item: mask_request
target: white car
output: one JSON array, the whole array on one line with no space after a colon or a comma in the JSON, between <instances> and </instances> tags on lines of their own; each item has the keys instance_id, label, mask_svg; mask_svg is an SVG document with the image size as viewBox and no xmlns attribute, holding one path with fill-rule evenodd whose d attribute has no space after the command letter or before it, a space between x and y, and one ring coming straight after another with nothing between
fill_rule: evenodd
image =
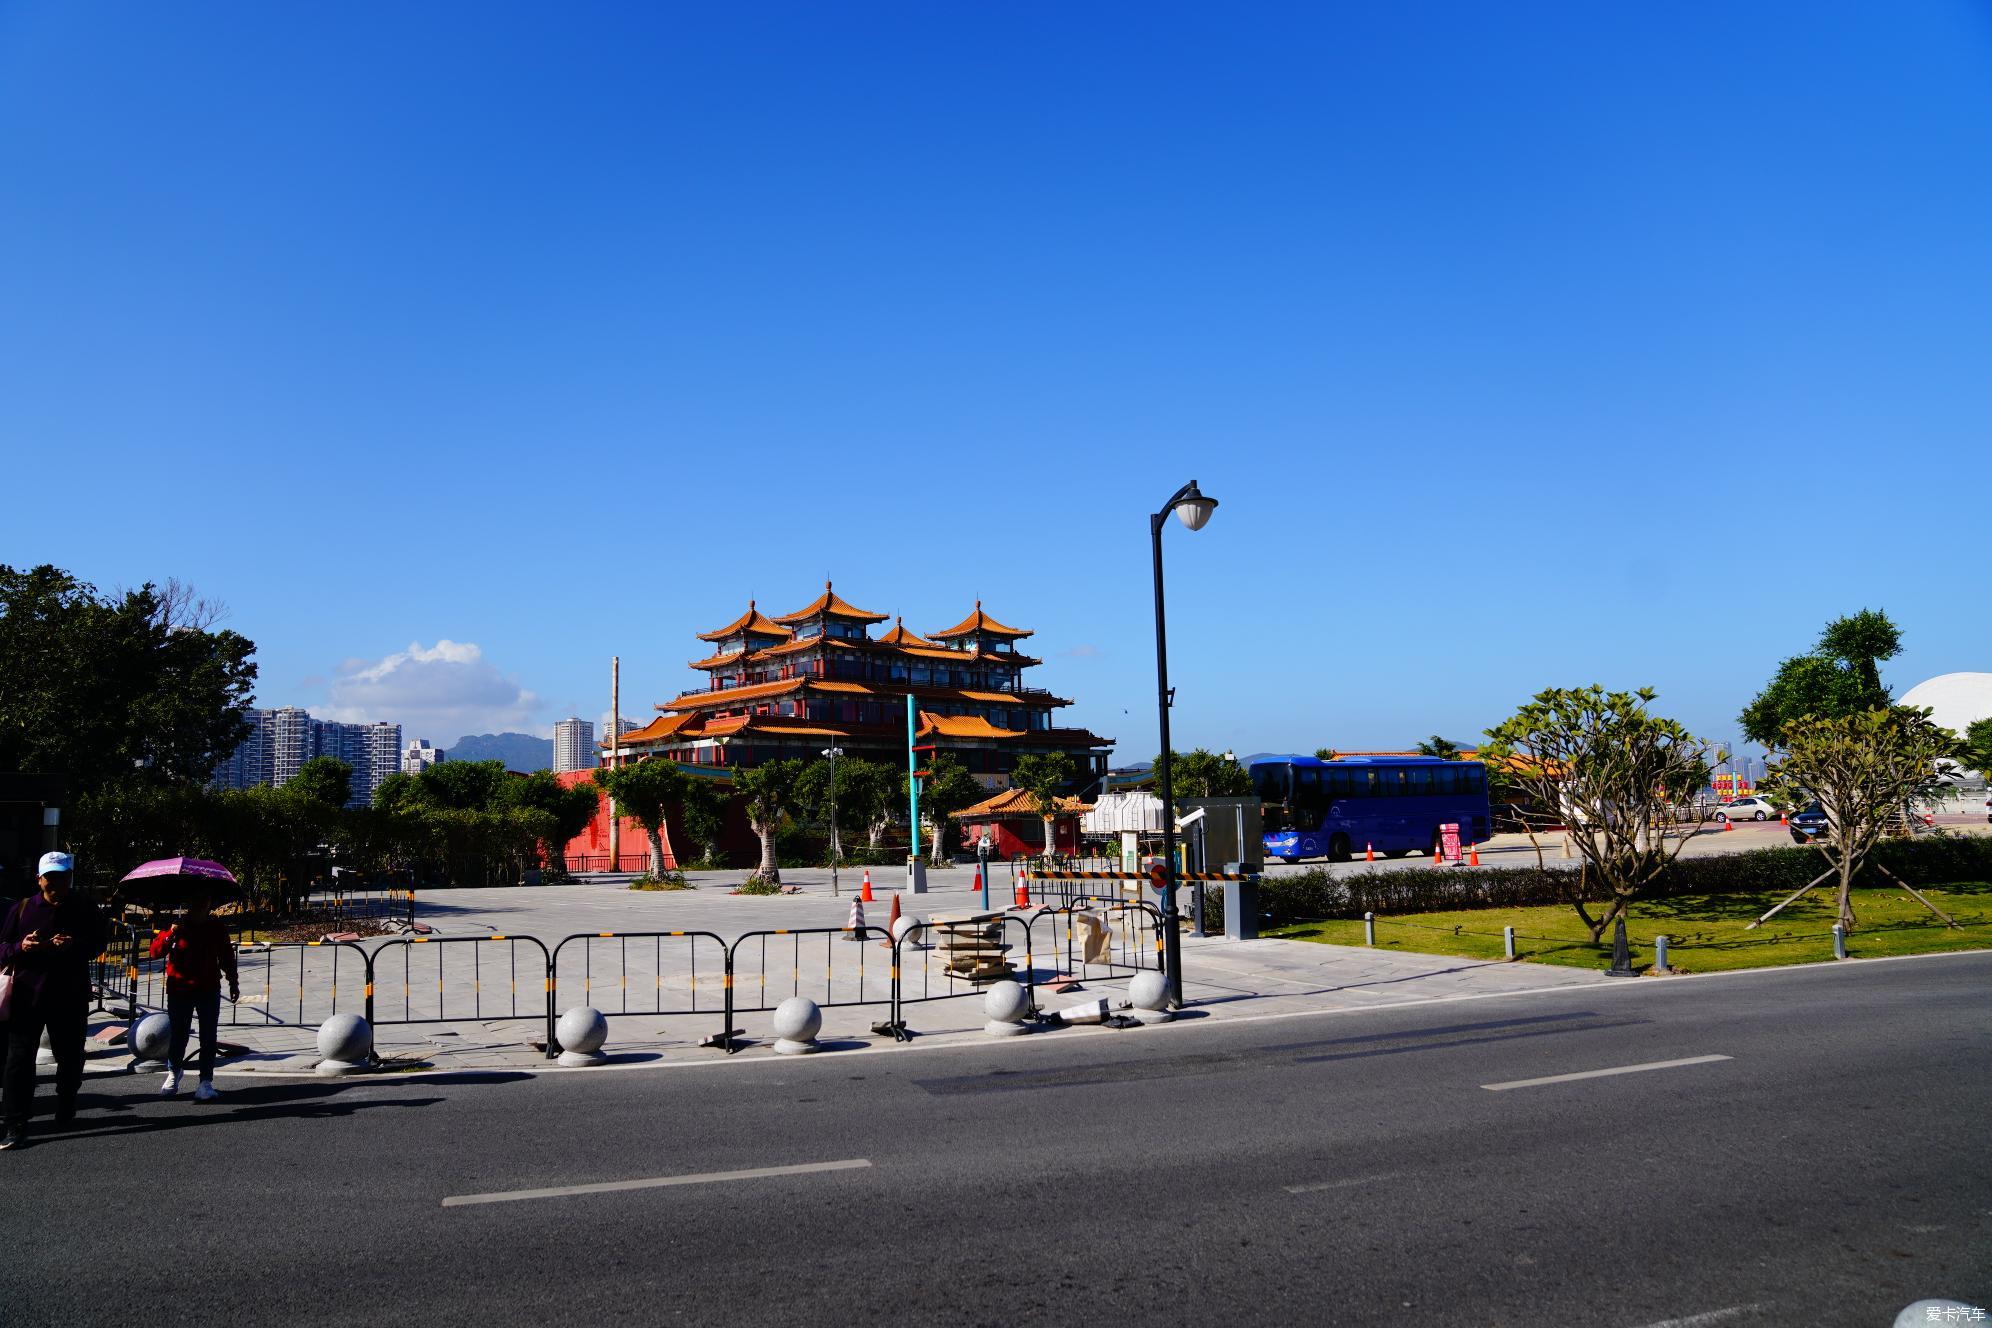
<instances>
[{"instance_id":1,"label":"white car","mask_svg":"<svg viewBox=\"0 0 1992 1328\"><path fill-rule=\"evenodd\" d=\"M1755 795L1727 800L1720 804L1713 818L1717 822L1740 821L1763 821L1775 817L1779 814L1776 808L1764 798Z\"/></svg>"}]
</instances>

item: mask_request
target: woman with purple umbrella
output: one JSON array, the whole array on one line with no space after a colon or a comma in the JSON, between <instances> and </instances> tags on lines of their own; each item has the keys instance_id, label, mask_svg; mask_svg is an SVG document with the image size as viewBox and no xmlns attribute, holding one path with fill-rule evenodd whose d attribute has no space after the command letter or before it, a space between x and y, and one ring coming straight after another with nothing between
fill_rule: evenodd
<instances>
[{"instance_id":1,"label":"woman with purple umbrella","mask_svg":"<svg viewBox=\"0 0 1992 1328\"><path fill-rule=\"evenodd\" d=\"M147 864L124 877L125 882L144 881L152 894L169 893L185 906L183 916L153 938L149 957L166 959L165 985L171 1032L169 1067L160 1089L161 1096L174 1097L181 1088L187 1044L196 1015L201 1025L196 1100L206 1102L217 1096L212 1082L222 977L226 976L231 1002L240 998L235 948L224 924L210 911L214 886L234 887L234 878L223 866L205 860L178 858Z\"/></svg>"}]
</instances>

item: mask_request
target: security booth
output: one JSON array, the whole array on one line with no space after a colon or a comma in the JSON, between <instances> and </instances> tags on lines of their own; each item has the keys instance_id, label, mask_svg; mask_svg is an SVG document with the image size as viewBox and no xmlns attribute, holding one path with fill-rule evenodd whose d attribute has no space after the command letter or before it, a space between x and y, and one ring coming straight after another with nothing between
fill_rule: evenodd
<instances>
[{"instance_id":1,"label":"security booth","mask_svg":"<svg viewBox=\"0 0 1992 1328\"><path fill-rule=\"evenodd\" d=\"M1264 854L1261 800L1257 797L1214 797L1181 800L1180 820L1199 810L1204 812L1187 834L1187 844L1191 851L1184 856L1200 871L1219 871L1228 863L1238 863L1245 872L1257 872L1263 869Z\"/></svg>"}]
</instances>

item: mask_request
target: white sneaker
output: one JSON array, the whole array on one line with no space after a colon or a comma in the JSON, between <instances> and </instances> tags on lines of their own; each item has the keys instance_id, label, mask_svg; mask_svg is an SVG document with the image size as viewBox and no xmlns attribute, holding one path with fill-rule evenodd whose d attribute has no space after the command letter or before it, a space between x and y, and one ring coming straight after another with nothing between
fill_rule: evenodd
<instances>
[{"instance_id":1,"label":"white sneaker","mask_svg":"<svg viewBox=\"0 0 1992 1328\"><path fill-rule=\"evenodd\" d=\"M172 1097L177 1095L180 1091L182 1075L179 1071L169 1070L164 1076L158 1094L163 1097Z\"/></svg>"},{"instance_id":2,"label":"white sneaker","mask_svg":"<svg viewBox=\"0 0 1992 1328\"><path fill-rule=\"evenodd\" d=\"M211 1081L202 1080L198 1083L194 1096L196 1101L205 1102L214 1100L218 1095Z\"/></svg>"}]
</instances>

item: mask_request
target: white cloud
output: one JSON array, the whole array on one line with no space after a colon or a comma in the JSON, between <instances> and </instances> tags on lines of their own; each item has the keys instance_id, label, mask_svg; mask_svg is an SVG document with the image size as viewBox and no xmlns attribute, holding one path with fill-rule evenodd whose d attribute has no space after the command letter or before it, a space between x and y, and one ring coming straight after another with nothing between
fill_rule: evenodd
<instances>
[{"instance_id":1,"label":"white cloud","mask_svg":"<svg viewBox=\"0 0 1992 1328\"><path fill-rule=\"evenodd\" d=\"M347 722L385 721L401 723L405 738L426 737L440 746L451 745L464 735L515 730L543 735L547 727L536 720L541 700L486 660L478 645L441 639L429 648L416 642L377 661L346 660L335 670L327 688L329 703L321 716Z\"/></svg>"}]
</instances>

